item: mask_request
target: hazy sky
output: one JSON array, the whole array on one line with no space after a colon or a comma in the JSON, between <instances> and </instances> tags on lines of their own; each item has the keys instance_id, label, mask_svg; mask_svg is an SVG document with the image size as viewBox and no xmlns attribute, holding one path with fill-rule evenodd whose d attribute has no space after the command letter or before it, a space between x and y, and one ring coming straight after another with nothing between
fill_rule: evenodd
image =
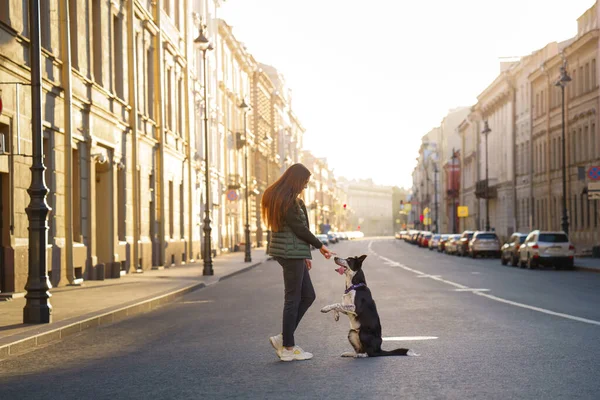
<instances>
[{"instance_id":1,"label":"hazy sky","mask_svg":"<svg viewBox=\"0 0 600 400\"><path fill-rule=\"evenodd\" d=\"M330 0L227 0L219 15L233 26L236 38L245 44L258 61L275 66L284 75L293 93L293 108L306 128L305 147L320 157L326 157L336 176L352 178L372 178L376 183L409 187L421 136L440 123L450 108L474 105L477 97L499 73L499 58L526 55L552 41L560 41L576 35L577 29L576 18L594 4L594 0Z\"/></svg>"}]
</instances>

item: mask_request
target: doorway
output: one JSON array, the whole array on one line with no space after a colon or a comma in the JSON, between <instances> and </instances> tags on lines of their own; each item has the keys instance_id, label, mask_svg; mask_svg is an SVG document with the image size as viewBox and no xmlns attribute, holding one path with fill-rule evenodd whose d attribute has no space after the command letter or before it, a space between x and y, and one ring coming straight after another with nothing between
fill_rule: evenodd
<instances>
[{"instance_id":1,"label":"doorway","mask_svg":"<svg viewBox=\"0 0 600 400\"><path fill-rule=\"evenodd\" d=\"M96 163L95 174L95 181L96 185L95 196L96 211L95 222L95 226L96 254L98 259L98 263L103 263L107 265L113 261L113 238L112 234L113 216L113 182L111 162ZM108 271L109 267L104 270Z\"/></svg>"}]
</instances>

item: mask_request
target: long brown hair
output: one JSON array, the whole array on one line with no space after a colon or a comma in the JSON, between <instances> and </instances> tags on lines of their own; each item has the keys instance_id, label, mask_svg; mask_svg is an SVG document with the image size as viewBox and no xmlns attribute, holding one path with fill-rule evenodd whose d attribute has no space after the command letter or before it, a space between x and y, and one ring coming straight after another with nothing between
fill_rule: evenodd
<instances>
[{"instance_id":1,"label":"long brown hair","mask_svg":"<svg viewBox=\"0 0 600 400\"><path fill-rule=\"evenodd\" d=\"M272 230L276 232L280 230L284 224L284 217L289 208L293 206L298 196L302 191L310 179L311 173L302 163L296 163L289 167L278 180L266 189L262 197L261 208L263 219Z\"/></svg>"}]
</instances>

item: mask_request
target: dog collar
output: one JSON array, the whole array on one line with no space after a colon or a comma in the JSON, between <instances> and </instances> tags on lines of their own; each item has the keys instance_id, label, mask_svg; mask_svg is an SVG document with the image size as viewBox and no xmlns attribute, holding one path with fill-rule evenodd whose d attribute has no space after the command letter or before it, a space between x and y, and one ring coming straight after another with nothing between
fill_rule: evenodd
<instances>
[{"instance_id":1,"label":"dog collar","mask_svg":"<svg viewBox=\"0 0 600 400\"><path fill-rule=\"evenodd\" d=\"M350 291L355 290L360 287L366 287L366 284L364 283L360 283L358 284L354 284L350 286L350 287L345 290L345 294L348 294Z\"/></svg>"}]
</instances>

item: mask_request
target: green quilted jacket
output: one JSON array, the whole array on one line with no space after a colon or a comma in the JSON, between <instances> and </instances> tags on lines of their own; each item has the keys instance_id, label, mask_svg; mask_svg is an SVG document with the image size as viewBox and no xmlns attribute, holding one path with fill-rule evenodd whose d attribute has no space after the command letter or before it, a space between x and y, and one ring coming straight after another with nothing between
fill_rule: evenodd
<instances>
[{"instance_id":1,"label":"green quilted jacket","mask_svg":"<svg viewBox=\"0 0 600 400\"><path fill-rule=\"evenodd\" d=\"M267 252L270 256L291 259L311 259L311 253L310 244L319 250L323 245L318 238L315 237L310 230L307 210L302 200L298 199L297 203L289 209L285 216L284 225L280 231L271 233L270 241L267 245Z\"/></svg>"}]
</instances>

